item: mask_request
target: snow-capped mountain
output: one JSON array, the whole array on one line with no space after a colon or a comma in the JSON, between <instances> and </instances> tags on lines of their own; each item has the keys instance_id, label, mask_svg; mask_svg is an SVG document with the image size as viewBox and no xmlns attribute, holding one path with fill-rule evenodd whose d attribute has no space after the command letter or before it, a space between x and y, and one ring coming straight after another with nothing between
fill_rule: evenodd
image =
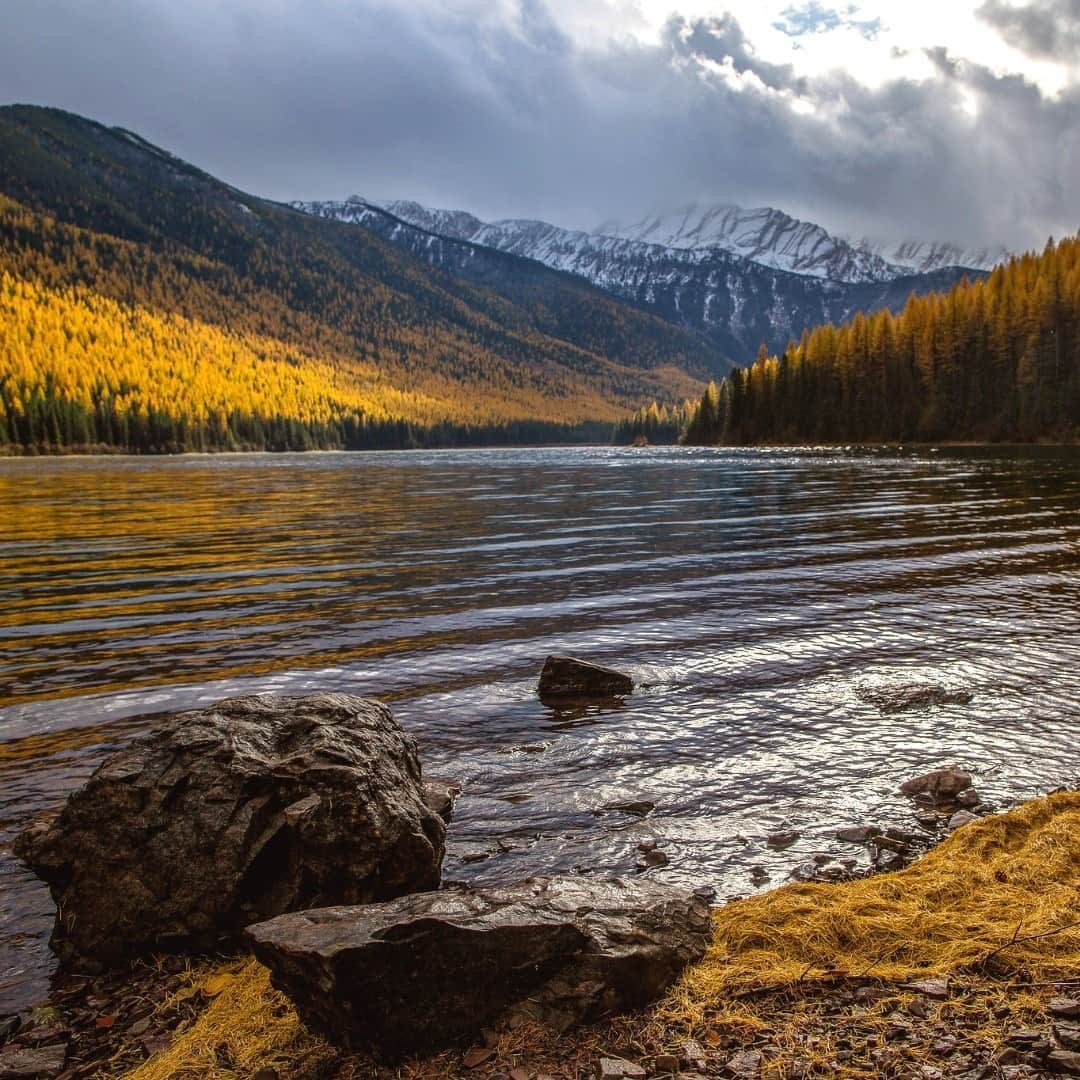
<instances>
[{"instance_id":1,"label":"snow-capped mountain","mask_svg":"<svg viewBox=\"0 0 1080 1080\"><path fill-rule=\"evenodd\" d=\"M941 267L927 273L915 273L904 265L890 263L877 253L830 237L824 230L773 211L749 211L671 215L624 228L609 222L593 233L566 229L539 221L513 219L487 223L464 211L431 209L410 201L375 202L355 196L342 202L293 203L307 213L362 225L450 272L480 280L478 251L493 250L526 258L581 277L623 300L655 312L667 320L705 333L731 362L744 363L753 357L762 342L777 350L812 326L843 320L859 310L899 309L911 293L947 288L966 272L956 267Z\"/></svg>"}]
</instances>

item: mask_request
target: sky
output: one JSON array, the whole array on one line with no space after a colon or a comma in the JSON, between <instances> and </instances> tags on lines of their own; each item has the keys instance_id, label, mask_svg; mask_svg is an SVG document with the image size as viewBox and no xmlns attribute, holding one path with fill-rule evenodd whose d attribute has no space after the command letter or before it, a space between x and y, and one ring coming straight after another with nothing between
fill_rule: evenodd
<instances>
[{"instance_id":1,"label":"sky","mask_svg":"<svg viewBox=\"0 0 1080 1080\"><path fill-rule=\"evenodd\" d=\"M54 105L133 130L246 191L277 199L410 198L435 206L467 209L485 218L533 217L586 229L612 218L626 222L695 202L775 206L847 236L883 240L946 240L972 246L1037 247L1080 226L1080 0L545 0L0 0L0 101Z\"/></svg>"}]
</instances>

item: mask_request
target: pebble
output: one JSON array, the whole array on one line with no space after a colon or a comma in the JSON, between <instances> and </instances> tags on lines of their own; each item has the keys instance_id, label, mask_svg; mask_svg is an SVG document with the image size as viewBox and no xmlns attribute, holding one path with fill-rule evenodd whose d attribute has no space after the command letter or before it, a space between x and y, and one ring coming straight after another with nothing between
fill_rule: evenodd
<instances>
[{"instance_id":1,"label":"pebble","mask_svg":"<svg viewBox=\"0 0 1080 1080\"><path fill-rule=\"evenodd\" d=\"M644 1080L647 1074L642 1066L624 1059L614 1058L603 1058L598 1062L596 1072L597 1080Z\"/></svg>"},{"instance_id":2,"label":"pebble","mask_svg":"<svg viewBox=\"0 0 1080 1080\"><path fill-rule=\"evenodd\" d=\"M1048 1009L1052 1016L1067 1019L1080 1019L1080 999L1057 997L1051 999L1048 1005Z\"/></svg>"},{"instance_id":3,"label":"pebble","mask_svg":"<svg viewBox=\"0 0 1080 1080\"><path fill-rule=\"evenodd\" d=\"M927 979L901 984L900 989L917 992L933 999L944 1000L949 997L949 979Z\"/></svg>"},{"instance_id":4,"label":"pebble","mask_svg":"<svg viewBox=\"0 0 1080 1080\"><path fill-rule=\"evenodd\" d=\"M759 1052L748 1050L740 1050L727 1060L726 1066L730 1073L739 1080L753 1080L759 1075L762 1057Z\"/></svg>"},{"instance_id":5,"label":"pebble","mask_svg":"<svg viewBox=\"0 0 1080 1080\"><path fill-rule=\"evenodd\" d=\"M782 850L788 848L799 839L799 832L792 830L781 830L769 834L766 841L768 847L774 850Z\"/></svg>"},{"instance_id":6,"label":"pebble","mask_svg":"<svg viewBox=\"0 0 1080 1080\"><path fill-rule=\"evenodd\" d=\"M1067 1050L1080 1051L1080 1024L1074 1023L1059 1023L1053 1025L1054 1036L1061 1045Z\"/></svg>"},{"instance_id":7,"label":"pebble","mask_svg":"<svg viewBox=\"0 0 1080 1080\"><path fill-rule=\"evenodd\" d=\"M679 1068L679 1058L673 1054L668 1053L657 1055L654 1059L654 1070L658 1073L676 1073Z\"/></svg>"}]
</instances>

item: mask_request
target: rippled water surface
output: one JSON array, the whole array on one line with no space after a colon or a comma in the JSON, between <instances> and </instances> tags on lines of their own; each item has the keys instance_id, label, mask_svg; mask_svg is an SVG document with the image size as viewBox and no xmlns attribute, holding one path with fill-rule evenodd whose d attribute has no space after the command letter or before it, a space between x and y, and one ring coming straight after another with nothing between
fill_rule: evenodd
<instances>
[{"instance_id":1,"label":"rippled water surface","mask_svg":"<svg viewBox=\"0 0 1080 1080\"><path fill-rule=\"evenodd\" d=\"M563 449L350 455L4 461L0 468L0 1014L41 996L48 974L49 896L9 855L10 837L30 815L57 804L109 751L153 723L153 714L241 692L335 689L384 697L420 742L426 771L464 784L450 836L446 878L491 881L572 869L633 873L639 841L654 837L672 859L655 877L715 887L721 896L750 891L750 867L764 867L774 884L816 852L835 850L834 828L904 811L892 796L898 782L923 767L956 761L978 773L978 787L998 805L1080 778L1080 459L1075 451L977 451L906 454ZM533 686L545 654L571 652L628 669L644 687L622 703L560 713L538 702ZM886 715L864 698L868 689L926 679L973 691L972 703ZM657 809L644 820L600 808L624 800L651 800ZM801 833L793 848L770 851L764 837L781 826Z\"/></svg>"}]
</instances>

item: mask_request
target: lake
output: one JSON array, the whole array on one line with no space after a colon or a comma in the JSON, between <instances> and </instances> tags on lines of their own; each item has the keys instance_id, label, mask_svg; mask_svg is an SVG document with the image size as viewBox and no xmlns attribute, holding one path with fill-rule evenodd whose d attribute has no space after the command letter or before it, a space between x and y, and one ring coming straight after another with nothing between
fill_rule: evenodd
<instances>
[{"instance_id":1,"label":"lake","mask_svg":"<svg viewBox=\"0 0 1080 1080\"><path fill-rule=\"evenodd\" d=\"M999 807L1080 779L1080 456L1075 449L872 452L604 448L130 459L0 460L0 1015L42 997L51 967L46 941L52 913L47 892L10 856L11 837L32 814L56 805L113 749L153 724L153 714L247 692L337 690L382 697L419 741L426 772L463 783L449 839L445 879L491 882L550 872L635 873L639 842L655 838L672 863L648 872L660 880L714 887L721 898L753 891L752 867L775 885L817 852L866 857L830 838L835 827L911 816L895 792L898 782L939 763L968 766L987 800ZM539 669L549 652L567 652L627 669L643 687L622 703L566 711L545 707L534 694ZM886 715L869 698L874 690L924 679L972 692L972 702ZM648 800L657 807L646 819L602 809L608 803ZM781 827L800 833L793 847L771 851L765 837Z\"/></svg>"}]
</instances>

